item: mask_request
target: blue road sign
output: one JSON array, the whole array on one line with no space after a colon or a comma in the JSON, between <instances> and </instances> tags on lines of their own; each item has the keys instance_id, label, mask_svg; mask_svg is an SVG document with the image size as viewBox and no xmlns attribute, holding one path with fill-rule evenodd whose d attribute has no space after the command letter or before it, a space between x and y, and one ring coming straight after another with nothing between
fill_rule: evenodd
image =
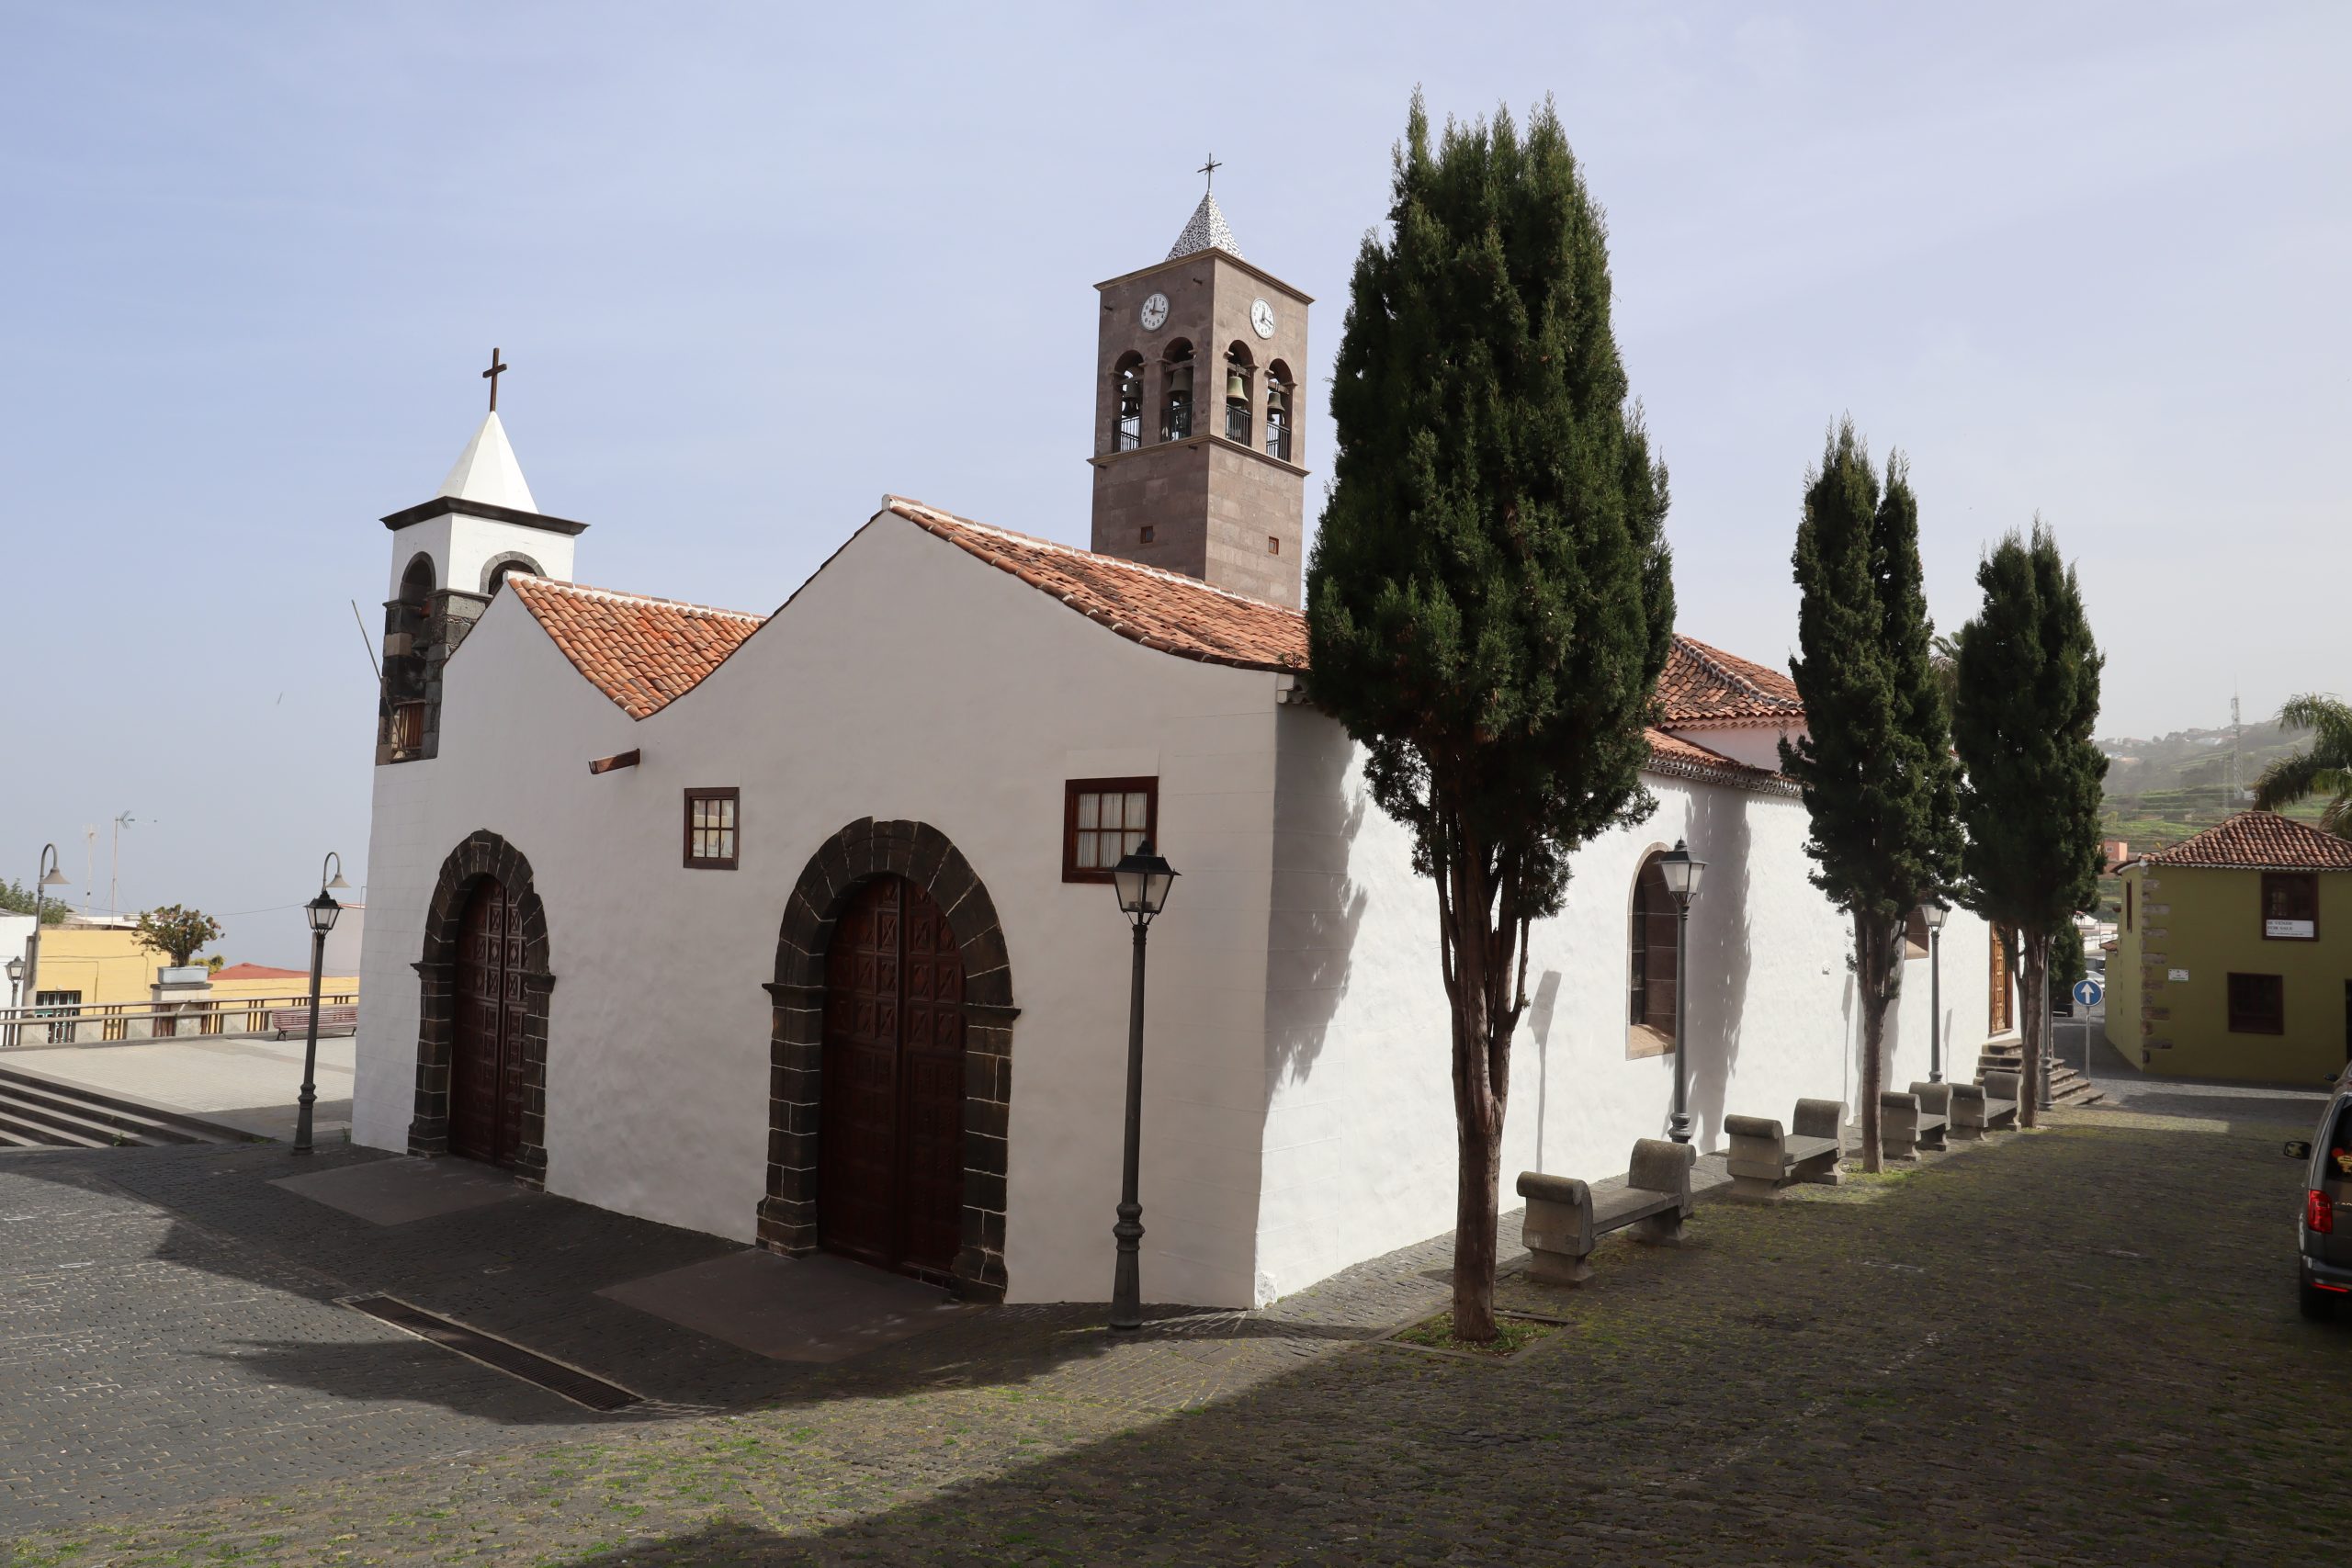
<instances>
[{"instance_id":1,"label":"blue road sign","mask_svg":"<svg viewBox=\"0 0 2352 1568\"><path fill-rule=\"evenodd\" d=\"M2086 977L2076 982L2073 987L2072 993L2075 1002L2084 1007L2098 1006L2103 995L2101 985L2096 978Z\"/></svg>"}]
</instances>

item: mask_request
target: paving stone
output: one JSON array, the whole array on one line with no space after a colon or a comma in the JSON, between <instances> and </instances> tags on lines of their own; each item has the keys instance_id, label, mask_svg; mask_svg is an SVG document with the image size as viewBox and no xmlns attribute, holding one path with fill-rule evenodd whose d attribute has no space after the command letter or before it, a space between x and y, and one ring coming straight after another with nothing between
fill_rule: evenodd
<instances>
[{"instance_id":1,"label":"paving stone","mask_svg":"<svg viewBox=\"0 0 2352 1568\"><path fill-rule=\"evenodd\" d=\"M2324 1562L2339 1555L2352 1463L2335 1413L2352 1407L2352 1327L2305 1325L2293 1308L2290 1223L2299 1175L2277 1144L2308 1131L2303 1103L2219 1095L2164 1115L2131 1108L2056 1112L2050 1125L1756 1208L1702 1200L1689 1247L1670 1252L1605 1238L1589 1287L1556 1292L1506 1271L1503 1302L1567 1320L1520 1359L1488 1366L1372 1347L1371 1337L1446 1301L1444 1237L1374 1260L1257 1314L1162 1311L1138 1334L1112 1335L1092 1306L999 1307L832 1366L775 1363L599 1298L600 1289L732 1252L731 1246L551 1200L370 1227L269 1186L269 1151L117 1151L0 1160L0 1518L22 1563L282 1562L667 1564L843 1562L2092 1563ZM599 1418L334 1305L357 1288L396 1292L645 1390L663 1403L631 1418Z\"/></svg>"}]
</instances>

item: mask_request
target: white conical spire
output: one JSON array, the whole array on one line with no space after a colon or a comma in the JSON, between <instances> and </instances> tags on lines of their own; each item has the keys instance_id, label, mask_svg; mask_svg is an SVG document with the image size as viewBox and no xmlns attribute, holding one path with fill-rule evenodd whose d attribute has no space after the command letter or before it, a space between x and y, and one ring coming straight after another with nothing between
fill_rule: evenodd
<instances>
[{"instance_id":1,"label":"white conical spire","mask_svg":"<svg viewBox=\"0 0 2352 1568\"><path fill-rule=\"evenodd\" d=\"M1166 259L1170 260L1209 249L1220 250L1238 258L1242 255L1213 193L1205 194L1181 232Z\"/></svg>"},{"instance_id":2,"label":"white conical spire","mask_svg":"<svg viewBox=\"0 0 2352 1568\"><path fill-rule=\"evenodd\" d=\"M439 495L535 513L538 510L495 411L489 412L438 490Z\"/></svg>"}]
</instances>

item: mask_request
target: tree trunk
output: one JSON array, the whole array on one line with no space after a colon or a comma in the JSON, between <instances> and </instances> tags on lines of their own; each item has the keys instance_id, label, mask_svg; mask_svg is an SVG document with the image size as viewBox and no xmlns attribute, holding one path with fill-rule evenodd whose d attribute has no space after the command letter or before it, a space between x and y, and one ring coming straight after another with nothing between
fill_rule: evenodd
<instances>
[{"instance_id":1,"label":"tree trunk","mask_svg":"<svg viewBox=\"0 0 2352 1568\"><path fill-rule=\"evenodd\" d=\"M1495 916L1486 864L1477 846L1455 836L1456 854L1438 872L1442 879L1441 919L1449 947L1458 1163L1455 1242L1453 1333L1462 1339L1483 1343L1497 1337L1493 1303L1498 1250L1499 1148L1508 1088L1508 1059L1498 1053L1498 1025L1504 1032L1503 1051L1516 1014L1496 994L1496 980L1510 974L1510 955L1494 942Z\"/></svg>"},{"instance_id":2,"label":"tree trunk","mask_svg":"<svg viewBox=\"0 0 2352 1568\"><path fill-rule=\"evenodd\" d=\"M2019 1032L2023 1043L2021 1081L2018 1087L2018 1126L2029 1128L2038 1125L2041 1061L2048 1043L2043 1037L2043 1023L2046 1011L2048 935L2044 932L2019 931Z\"/></svg>"},{"instance_id":3,"label":"tree trunk","mask_svg":"<svg viewBox=\"0 0 2352 1568\"><path fill-rule=\"evenodd\" d=\"M1860 1009L1862 1052L1860 1116L1862 1168L1868 1173L1883 1170L1883 1159L1880 1095L1884 1084L1883 1037L1887 943L1881 920L1863 911L1854 916L1858 999Z\"/></svg>"}]
</instances>

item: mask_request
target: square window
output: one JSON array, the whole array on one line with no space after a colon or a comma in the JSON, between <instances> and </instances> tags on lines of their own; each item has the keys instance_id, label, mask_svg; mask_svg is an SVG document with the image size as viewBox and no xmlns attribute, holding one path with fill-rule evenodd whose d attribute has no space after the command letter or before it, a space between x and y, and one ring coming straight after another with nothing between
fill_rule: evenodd
<instances>
[{"instance_id":1,"label":"square window","mask_svg":"<svg viewBox=\"0 0 2352 1568\"><path fill-rule=\"evenodd\" d=\"M1157 778L1069 780L1066 784L1063 881L1069 882L1108 882L1117 861L1152 836L1157 810Z\"/></svg>"},{"instance_id":2,"label":"square window","mask_svg":"<svg viewBox=\"0 0 2352 1568\"><path fill-rule=\"evenodd\" d=\"M2262 933L2266 940L2313 941L2317 940L2318 877L2315 873L2264 873L2261 879Z\"/></svg>"},{"instance_id":3,"label":"square window","mask_svg":"<svg viewBox=\"0 0 2352 1568\"><path fill-rule=\"evenodd\" d=\"M2228 1030L2232 1032L2283 1034L2283 977L2276 975L2254 975L2232 973L2227 977Z\"/></svg>"},{"instance_id":4,"label":"square window","mask_svg":"<svg viewBox=\"0 0 2352 1568\"><path fill-rule=\"evenodd\" d=\"M1156 532L1154 525L1143 525L1140 530L1140 543L1148 544L1155 542Z\"/></svg>"},{"instance_id":5,"label":"square window","mask_svg":"<svg viewBox=\"0 0 2352 1568\"><path fill-rule=\"evenodd\" d=\"M689 788L684 795L685 805L684 864L688 868L737 869L739 859L739 827L740 790L731 788Z\"/></svg>"},{"instance_id":6,"label":"square window","mask_svg":"<svg viewBox=\"0 0 2352 1568\"><path fill-rule=\"evenodd\" d=\"M1269 554L1278 556L1281 552L1281 542L1278 536L1270 536L1268 543Z\"/></svg>"}]
</instances>

